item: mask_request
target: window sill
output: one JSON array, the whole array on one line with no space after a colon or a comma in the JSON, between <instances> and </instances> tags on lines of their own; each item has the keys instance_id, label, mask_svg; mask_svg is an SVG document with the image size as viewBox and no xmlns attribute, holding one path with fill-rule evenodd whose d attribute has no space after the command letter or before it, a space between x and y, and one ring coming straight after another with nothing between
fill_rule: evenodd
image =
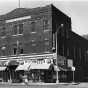
<instances>
[{"instance_id":1,"label":"window sill","mask_svg":"<svg viewBox=\"0 0 88 88\"><path fill-rule=\"evenodd\" d=\"M4 37L0 37L2 38L6 38L6 36L2 36Z\"/></svg>"},{"instance_id":2,"label":"window sill","mask_svg":"<svg viewBox=\"0 0 88 88\"><path fill-rule=\"evenodd\" d=\"M29 34L33 34L37 32L32 32Z\"/></svg>"},{"instance_id":3,"label":"window sill","mask_svg":"<svg viewBox=\"0 0 88 88\"><path fill-rule=\"evenodd\" d=\"M48 32L50 30L45 30L42 32Z\"/></svg>"},{"instance_id":4,"label":"window sill","mask_svg":"<svg viewBox=\"0 0 88 88\"><path fill-rule=\"evenodd\" d=\"M16 35L11 35L14 36L19 36L24 34L18 34Z\"/></svg>"}]
</instances>

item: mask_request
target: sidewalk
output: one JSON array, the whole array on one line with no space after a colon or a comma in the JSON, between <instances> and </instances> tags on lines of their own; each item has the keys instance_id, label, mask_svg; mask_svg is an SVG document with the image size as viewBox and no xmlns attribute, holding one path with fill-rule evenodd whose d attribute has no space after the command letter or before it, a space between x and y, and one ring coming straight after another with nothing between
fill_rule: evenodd
<instances>
[{"instance_id":1,"label":"sidewalk","mask_svg":"<svg viewBox=\"0 0 88 88\"><path fill-rule=\"evenodd\" d=\"M57 83L59 84L53 83L28 83L28 85L37 85L35 86L40 85L41 86L46 85L69 85L69 83ZM14 83L2 82L4 83L0 82L0 85L26 85L23 83Z\"/></svg>"}]
</instances>

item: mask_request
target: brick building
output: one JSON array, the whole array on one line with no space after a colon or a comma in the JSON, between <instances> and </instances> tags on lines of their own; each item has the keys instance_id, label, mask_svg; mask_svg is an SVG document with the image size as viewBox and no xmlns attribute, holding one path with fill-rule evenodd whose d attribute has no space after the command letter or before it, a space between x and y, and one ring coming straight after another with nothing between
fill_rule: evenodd
<instances>
[{"instance_id":1,"label":"brick building","mask_svg":"<svg viewBox=\"0 0 88 88\"><path fill-rule=\"evenodd\" d=\"M13 82L21 82L20 75L24 75L27 74L28 76L29 82L30 80L36 81L51 82L55 82L56 80L56 71L55 67L56 63L56 55L55 57L56 51L56 33L57 29L59 29L57 35L57 51L58 65L59 73L58 71L59 76L59 80L62 82L72 81L72 72L71 67L73 66L76 68L75 73L75 81L79 81L83 78L88 76L88 67L87 69L88 57L87 53L88 47L88 41L82 37L78 35L71 30L71 18L66 15L51 4L44 7L40 7L31 9L25 8L18 8L4 15L1 15L0 18L0 67L0 78L2 78L4 82L9 80ZM65 25L62 27L60 27L61 24ZM34 75L34 80L33 80L32 75Z\"/></svg>"}]
</instances>

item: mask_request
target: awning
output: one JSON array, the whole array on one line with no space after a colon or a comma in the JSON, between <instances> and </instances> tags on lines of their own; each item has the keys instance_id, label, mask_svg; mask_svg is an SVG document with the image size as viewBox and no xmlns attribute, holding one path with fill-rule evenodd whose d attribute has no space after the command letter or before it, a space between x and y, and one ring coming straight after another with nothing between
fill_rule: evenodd
<instances>
[{"instance_id":1,"label":"awning","mask_svg":"<svg viewBox=\"0 0 88 88\"><path fill-rule=\"evenodd\" d=\"M8 67L0 67L0 71L6 71L4 70Z\"/></svg>"},{"instance_id":2,"label":"awning","mask_svg":"<svg viewBox=\"0 0 88 88\"><path fill-rule=\"evenodd\" d=\"M31 61L30 63L26 63L23 65L19 65L16 69L16 71L22 70L27 71L30 66L32 63Z\"/></svg>"},{"instance_id":3,"label":"awning","mask_svg":"<svg viewBox=\"0 0 88 88\"><path fill-rule=\"evenodd\" d=\"M64 65L58 65L58 67L64 71L72 71L71 68L72 67L68 67Z\"/></svg>"},{"instance_id":4,"label":"awning","mask_svg":"<svg viewBox=\"0 0 88 88\"><path fill-rule=\"evenodd\" d=\"M57 71L57 68L59 72L60 71L72 71L71 68L63 65L58 65L58 67L55 65L54 66L54 71Z\"/></svg>"},{"instance_id":5,"label":"awning","mask_svg":"<svg viewBox=\"0 0 88 88\"><path fill-rule=\"evenodd\" d=\"M50 64L45 64L47 63L42 64L32 63L29 69L50 69L48 68L52 65Z\"/></svg>"}]
</instances>

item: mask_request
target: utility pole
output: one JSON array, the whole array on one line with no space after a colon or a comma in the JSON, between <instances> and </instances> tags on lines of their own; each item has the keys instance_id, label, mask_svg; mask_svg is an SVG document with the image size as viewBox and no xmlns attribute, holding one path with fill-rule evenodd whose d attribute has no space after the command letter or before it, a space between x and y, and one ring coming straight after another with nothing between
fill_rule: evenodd
<instances>
[{"instance_id":1,"label":"utility pole","mask_svg":"<svg viewBox=\"0 0 88 88\"><path fill-rule=\"evenodd\" d=\"M19 1L19 9L20 7L20 0Z\"/></svg>"}]
</instances>

